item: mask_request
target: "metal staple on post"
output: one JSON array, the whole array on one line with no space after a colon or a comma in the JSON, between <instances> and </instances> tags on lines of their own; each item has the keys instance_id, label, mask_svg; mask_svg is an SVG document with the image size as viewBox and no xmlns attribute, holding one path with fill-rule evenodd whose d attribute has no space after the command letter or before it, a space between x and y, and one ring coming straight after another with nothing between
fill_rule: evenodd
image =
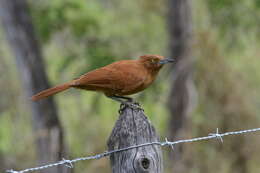
<instances>
[{"instance_id":1,"label":"metal staple on post","mask_svg":"<svg viewBox=\"0 0 260 173\"><path fill-rule=\"evenodd\" d=\"M237 131L222 133L221 135L217 127L216 133L210 133L208 136L189 139L180 140L171 142L166 139L165 137L165 141L161 142L153 142L141 144L140 145L130 146L125 148L109 151L107 151L103 153L91 156L78 158L71 160L64 159L55 163L53 163L33 168L23 169L25 170L16 171L12 169L11 170L7 170L6 172L11 173L22 173L35 171L45 169L56 166L60 165L64 165L70 168L73 168L73 163L80 161L98 159L108 156L115 153L124 151L136 148L141 147L152 145L169 146L173 148L174 145L182 143L188 143L200 141L204 140L215 139L213 138L219 139L223 144L223 138L221 137L233 135L237 135L259 131L260 131L260 128L256 128L252 129Z\"/></svg>"}]
</instances>

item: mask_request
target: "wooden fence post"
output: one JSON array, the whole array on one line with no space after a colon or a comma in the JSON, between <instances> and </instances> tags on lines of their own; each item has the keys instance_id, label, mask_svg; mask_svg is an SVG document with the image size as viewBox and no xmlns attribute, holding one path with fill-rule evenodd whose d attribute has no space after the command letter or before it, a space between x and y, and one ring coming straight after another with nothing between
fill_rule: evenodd
<instances>
[{"instance_id":1,"label":"wooden fence post","mask_svg":"<svg viewBox=\"0 0 260 173\"><path fill-rule=\"evenodd\" d=\"M124 107L126 108L121 109L119 118L116 123L110 136L108 140L108 145L109 151L127 147L144 143L158 141L158 138L155 131L154 127L152 126L142 110L133 109L129 107ZM110 155L110 160L113 173L162 173L163 169L163 164L161 151L161 147L157 145L152 145L143 147L131 149L129 150L120 152Z\"/></svg>"}]
</instances>

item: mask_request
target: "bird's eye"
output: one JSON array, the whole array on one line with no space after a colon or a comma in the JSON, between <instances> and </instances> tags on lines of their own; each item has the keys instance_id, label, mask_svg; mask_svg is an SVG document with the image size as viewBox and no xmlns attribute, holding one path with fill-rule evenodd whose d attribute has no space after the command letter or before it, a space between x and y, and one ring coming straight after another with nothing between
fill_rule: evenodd
<instances>
[{"instance_id":1,"label":"bird's eye","mask_svg":"<svg viewBox=\"0 0 260 173\"><path fill-rule=\"evenodd\" d=\"M156 60L155 59L151 59L151 63L154 63L152 64L156 63Z\"/></svg>"}]
</instances>

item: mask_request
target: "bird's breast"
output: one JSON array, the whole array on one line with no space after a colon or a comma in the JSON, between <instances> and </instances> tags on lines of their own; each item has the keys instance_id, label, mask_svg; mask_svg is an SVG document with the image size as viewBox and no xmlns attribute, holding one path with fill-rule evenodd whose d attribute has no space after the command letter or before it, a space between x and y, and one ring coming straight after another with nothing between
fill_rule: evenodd
<instances>
[{"instance_id":1,"label":"bird's breast","mask_svg":"<svg viewBox=\"0 0 260 173\"><path fill-rule=\"evenodd\" d=\"M137 93L144 90L145 89L150 86L153 82L155 78L156 77L147 72L146 72L143 71L138 74L137 73L134 75L130 75L126 78L125 89L124 89L121 91L120 95L129 95Z\"/></svg>"}]
</instances>

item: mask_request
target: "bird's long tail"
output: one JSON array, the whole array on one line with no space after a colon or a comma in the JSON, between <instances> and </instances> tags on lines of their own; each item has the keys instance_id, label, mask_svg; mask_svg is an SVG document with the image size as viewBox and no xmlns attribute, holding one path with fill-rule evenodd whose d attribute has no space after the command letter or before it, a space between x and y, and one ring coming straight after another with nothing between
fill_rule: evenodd
<instances>
[{"instance_id":1,"label":"bird's long tail","mask_svg":"<svg viewBox=\"0 0 260 173\"><path fill-rule=\"evenodd\" d=\"M70 83L71 82L60 85L44 90L40 92L35 95L34 95L30 98L34 101L36 101L47 97L58 93L63 91L69 88L70 88Z\"/></svg>"}]
</instances>

